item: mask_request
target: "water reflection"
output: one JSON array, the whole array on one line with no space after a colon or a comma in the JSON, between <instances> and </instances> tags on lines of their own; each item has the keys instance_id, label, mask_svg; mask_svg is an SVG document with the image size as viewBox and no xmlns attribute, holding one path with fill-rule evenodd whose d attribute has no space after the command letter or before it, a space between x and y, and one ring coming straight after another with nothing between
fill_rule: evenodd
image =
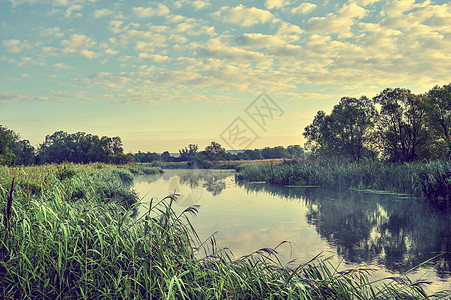
<instances>
[{"instance_id":1,"label":"water reflection","mask_svg":"<svg viewBox=\"0 0 451 300\"><path fill-rule=\"evenodd\" d=\"M441 257L428 264L434 267L438 276L442 278L449 278L451 274L451 233L449 229L451 222L450 211L441 211L418 199L411 198L394 195L384 195L351 191L340 191L315 188L301 188L272 186L266 184L244 183L237 183L249 192L262 192L281 197L291 201L298 201L302 199L309 210L306 215L308 223L314 225L318 233L327 240L330 245L336 248L338 254L344 256L347 262L356 263L376 263L393 272L404 272L414 267L440 253Z\"/></svg>"}]
</instances>

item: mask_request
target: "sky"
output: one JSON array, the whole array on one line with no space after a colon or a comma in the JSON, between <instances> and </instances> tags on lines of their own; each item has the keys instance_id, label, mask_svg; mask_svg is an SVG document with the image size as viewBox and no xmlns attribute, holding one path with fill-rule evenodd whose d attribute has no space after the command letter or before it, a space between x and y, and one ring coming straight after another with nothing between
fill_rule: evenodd
<instances>
[{"instance_id":1,"label":"sky","mask_svg":"<svg viewBox=\"0 0 451 300\"><path fill-rule=\"evenodd\" d=\"M329 113L342 97L373 97L386 88L408 88L414 93L425 93L434 86L448 84L451 78L451 2L436 0L432 1L399 0L391 1L369 0L329 1L267 0L228 1L216 0L139 1L132 0L0 0L0 124L13 130L36 146L48 135L60 130L72 133L81 131L101 136L121 136L126 152L176 152L190 144L198 144L201 150L215 140L228 149L246 149L304 144L303 131L319 109Z\"/></svg>"}]
</instances>

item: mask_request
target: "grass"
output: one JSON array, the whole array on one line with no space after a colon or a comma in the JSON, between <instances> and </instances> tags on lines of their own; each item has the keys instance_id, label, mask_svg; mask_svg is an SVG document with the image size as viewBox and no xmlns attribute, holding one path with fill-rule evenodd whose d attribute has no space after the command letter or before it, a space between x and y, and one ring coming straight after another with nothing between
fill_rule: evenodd
<instances>
[{"instance_id":1,"label":"grass","mask_svg":"<svg viewBox=\"0 0 451 300\"><path fill-rule=\"evenodd\" d=\"M246 164L241 167L236 177L241 180L254 181L264 181L272 184L293 185L314 185L339 189L348 188L386 191L420 196L441 201L449 201L451 197L451 161L434 161L425 163L391 164L381 162L353 163L329 160L320 160L318 161L288 161L272 164Z\"/></svg>"},{"instance_id":2,"label":"grass","mask_svg":"<svg viewBox=\"0 0 451 300\"><path fill-rule=\"evenodd\" d=\"M0 299L27 299L206 299L415 299L438 298L444 295L427 296L419 282L412 282L406 277L389 278L375 283L370 281L369 269L342 270L318 256L308 262L298 265L282 265L277 258L277 252L283 243L274 249L265 248L235 260L228 250L219 248L213 238L201 242L187 217L198 213L199 206L188 207L183 213L177 215L172 209L176 194L160 200L152 199L147 203L131 201L130 180L130 171L102 165L81 166L68 164L59 167L55 165L25 168L13 168L1 167L0 172L0 227ZM138 219L130 217L139 205L145 205L147 212Z\"/></svg>"}]
</instances>

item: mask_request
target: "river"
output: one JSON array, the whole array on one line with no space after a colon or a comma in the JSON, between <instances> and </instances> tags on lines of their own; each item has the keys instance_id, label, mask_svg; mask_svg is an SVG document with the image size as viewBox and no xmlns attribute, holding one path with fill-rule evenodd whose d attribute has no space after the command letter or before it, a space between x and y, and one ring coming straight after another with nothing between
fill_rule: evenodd
<instances>
[{"instance_id":1,"label":"river","mask_svg":"<svg viewBox=\"0 0 451 300\"><path fill-rule=\"evenodd\" d=\"M235 257L240 257L262 248L273 248L285 241L289 241L276 249L283 265L293 260L292 265L304 263L321 253L322 258L328 258L331 264L341 270L359 267L371 269L373 280L403 273L440 254L440 256L410 272L408 277L414 280L418 279L433 282L425 288L430 293L440 290L451 290L451 213L433 207L418 199L405 196L353 191L338 191L315 187L283 187L260 183L236 182L233 170L166 170L162 175L145 175L135 176L134 188L142 198L143 203L138 214L144 213L151 197L157 200L175 192L181 195L173 208L178 214L191 205L200 205L198 216L189 217L201 240L207 240L213 233L219 248L227 247Z\"/></svg>"}]
</instances>

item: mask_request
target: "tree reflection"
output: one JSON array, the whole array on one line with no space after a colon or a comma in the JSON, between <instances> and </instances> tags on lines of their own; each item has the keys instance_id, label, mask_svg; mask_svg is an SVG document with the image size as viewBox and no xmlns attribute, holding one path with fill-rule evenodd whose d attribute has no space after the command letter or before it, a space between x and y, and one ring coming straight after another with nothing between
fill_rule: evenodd
<instances>
[{"instance_id":1,"label":"tree reflection","mask_svg":"<svg viewBox=\"0 0 451 300\"><path fill-rule=\"evenodd\" d=\"M339 255L344 256L346 261L354 263L376 263L384 265L386 269L397 272L404 272L441 253L440 257L429 264L434 266L438 276L445 278L451 276L451 233L449 229L451 222L451 211L445 211L439 210L418 199L393 195L385 195L352 191L340 191L317 188L290 188L264 184L238 183L251 192L263 192L282 197L292 201L303 201L308 209L307 218L309 223L315 226L317 232L336 248Z\"/></svg>"}]
</instances>

